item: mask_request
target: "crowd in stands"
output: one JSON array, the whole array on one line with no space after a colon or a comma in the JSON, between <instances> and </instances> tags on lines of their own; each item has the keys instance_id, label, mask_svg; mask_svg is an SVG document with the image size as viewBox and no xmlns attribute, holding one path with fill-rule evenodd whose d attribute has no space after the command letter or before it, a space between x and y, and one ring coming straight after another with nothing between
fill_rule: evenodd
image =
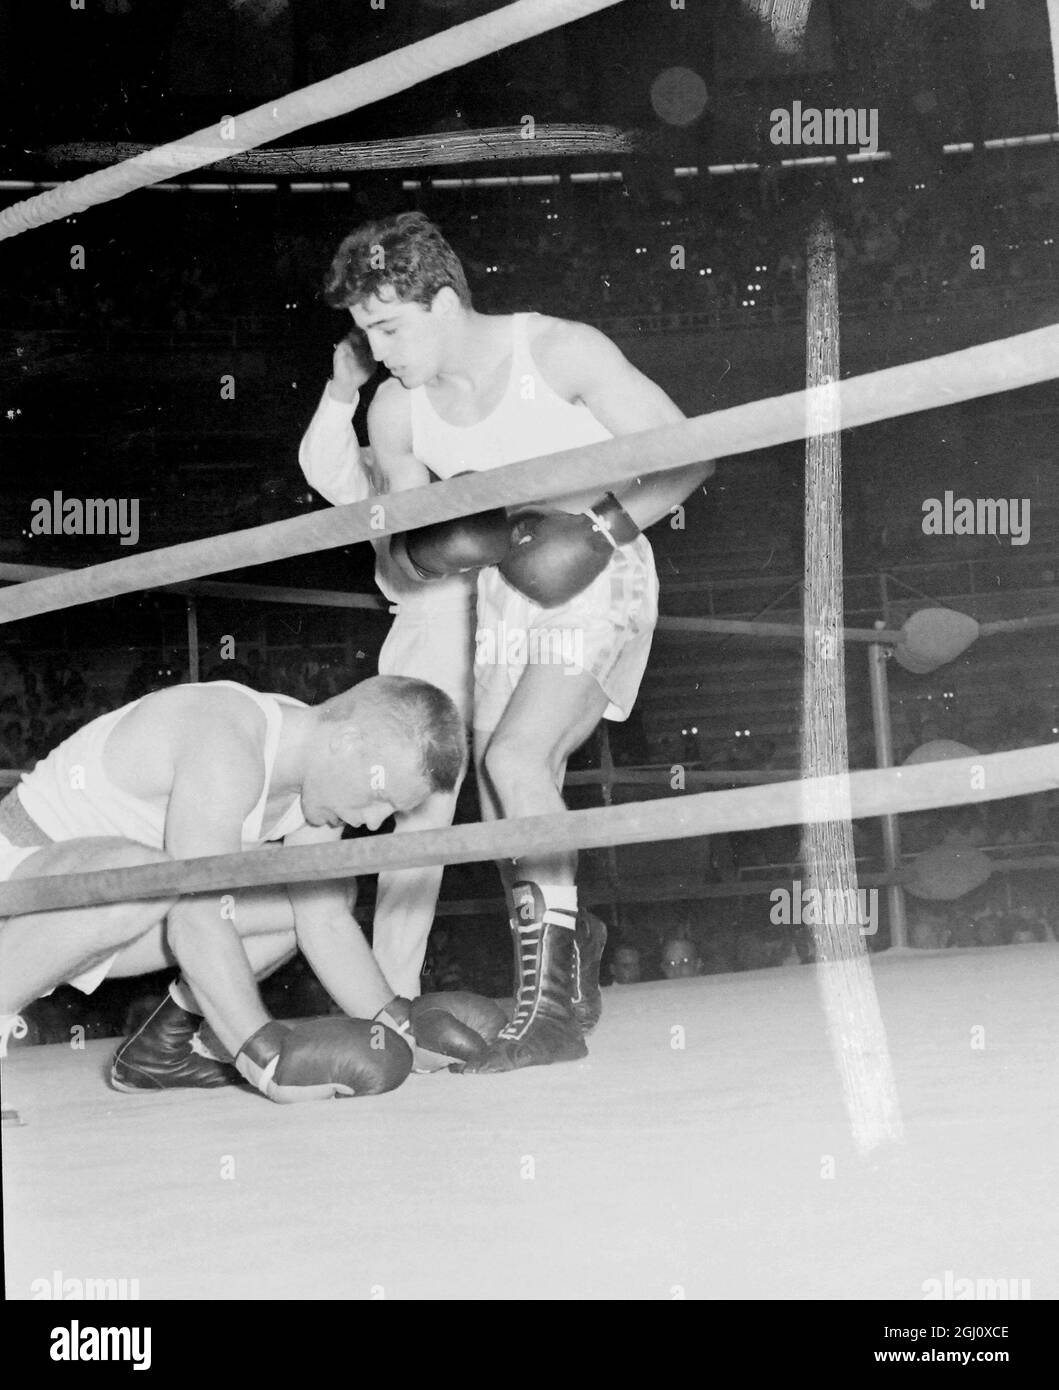
<instances>
[{"instance_id":1,"label":"crowd in stands","mask_svg":"<svg viewBox=\"0 0 1059 1390\"><path fill-rule=\"evenodd\" d=\"M0 662L0 767L8 769L26 769L73 732L111 707L102 689L90 687L84 676L76 667L62 664L30 669L8 657Z\"/></svg>"},{"instance_id":2,"label":"crowd in stands","mask_svg":"<svg viewBox=\"0 0 1059 1390\"><path fill-rule=\"evenodd\" d=\"M405 206L420 205L439 222L465 260L478 302L484 309L527 307L585 319L679 313L705 313L720 323L799 314L804 296L807 209L817 201L800 185L769 169L766 173L674 180L645 192L632 182L589 185L400 194ZM322 277L340 235L376 210L364 196L347 195L350 203L303 197L169 195L163 219L156 216L164 195L143 194L137 203L123 202L123 227L100 246L87 229L90 251L82 271L72 271L54 238L42 233L17 249L27 265L0 290L0 310L8 328L175 332L230 330L233 323L268 325L283 315L293 324L318 307ZM978 186L981 172L960 171L936 186L899 185L896 176L867 174L864 185L836 182L833 206L840 285L847 306L868 310L914 307L933 297L987 286L1005 299L1059 274L1054 233L1054 206L1029 177L1015 213ZM971 269L971 244L986 248L985 265Z\"/></svg>"},{"instance_id":3,"label":"crowd in stands","mask_svg":"<svg viewBox=\"0 0 1059 1390\"><path fill-rule=\"evenodd\" d=\"M678 913L658 914L657 910L625 910L607 958L612 983L621 985L645 981L806 964L813 960L812 936L808 926L787 927L769 922L769 896L688 904ZM1059 942L1059 922L1054 907L1056 887L1055 873L1042 872L997 876L981 889L951 902L925 901L906 895L908 942L915 949L931 950ZM869 951L889 946L888 933L866 938Z\"/></svg>"}]
</instances>

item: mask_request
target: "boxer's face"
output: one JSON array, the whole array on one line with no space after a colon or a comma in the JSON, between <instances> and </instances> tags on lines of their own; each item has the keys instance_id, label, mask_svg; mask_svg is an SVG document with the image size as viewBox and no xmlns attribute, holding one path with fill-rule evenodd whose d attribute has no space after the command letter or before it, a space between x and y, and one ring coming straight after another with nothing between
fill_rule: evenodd
<instances>
[{"instance_id":1,"label":"boxer's face","mask_svg":"<svg viewBox=\"0 0 1059 1390\"><path fill-rule=\"evenodd\" d=\"M370 738L348 725L335 725L323 730L319 744L310 756L302 786L303 814L310 825L365 827L374 831L396 811L409 811L420 805L431 793L429 783L421 768L420 750L385 735Z\"/></svg>"},{"instance_id":2,"label":"boxer's face","mask_svg":"<svg viewBox=\"0 0 1059 1390\"><path fill-rule=\"evenodd\" d=\"M433 380L441 370L452 326L454 307L460 303L452 291L438 291L430 305L398 299L392 289L383 286L378 295L373 295L350 310L353 320L366 334L373 355L409 390Z\"/></svg>"}]
</instances>

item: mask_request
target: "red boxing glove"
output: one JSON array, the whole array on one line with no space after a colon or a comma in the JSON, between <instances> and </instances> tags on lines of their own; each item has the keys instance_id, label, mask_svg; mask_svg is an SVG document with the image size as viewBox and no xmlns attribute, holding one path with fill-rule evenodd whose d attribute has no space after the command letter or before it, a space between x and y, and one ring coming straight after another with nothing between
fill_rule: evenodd
<instances>
[{"instance_id":1,"label":"red boxing glove","mask_svg":"<svg viewBox=\"0 0 1059 1390\"><path fill-rule=\"evenodd\" d=\"M375 1017L400 1033L414 1050L413 1069L417 1072L430 1072L448 1068L461 1072L467 1064L483 1056L508 1021L506 1012L492 999L465 991L453 991L423 995L412 1000L397 996Z\"/></svg>"},{"instance_id":2,"label":"red boxing glove","mask_svg":"<svg viewBox=\"0 0 1059 1390\"><path fill-rule=\"evenodd\" d=\"M379 1022L335 1017L286 1024L271 1020L243 1044L234 1062L241 1075L274 1102L288 1103L348 1096L376 1095L393 1089L405 1080L411 1069L412 1053L403 1039Z\"/></svg>"},{"instance_id":3,"label":"red boxing glove","mask_svg":"<svg viewBox=\"0 0 1059 1390\"><path fill-rule=\"evenodd\" d=\"M391 553L401 569L411 577L427 581L475 570L499 563L506 553L510 542L510 525L504 508L430 525L396 535L391 539Z\"/></svg>"},{"instance_id":4,"label":"red boxing glove","mask_svg":"<svg viewBox=\"0 0 1059 1390\"><path fill-rule=\"evenodd\" d=\"M493 999L467 992L451 991L421 996L411 1001L410 1022L416 1044L415 1071L429 1071L448 1067L461 1072L466 1064L483 1056L507 1022L507 1015Z\"/></svg>"},{"instance_id":5,"label":"red boxing glove","mask_svg":"<svg viewBox=\"0 0 1059 1390\"><path fill-rule=\"evenodd\" d=\"M500 572L511 585L530 600L545 608L559 607L588 588L605 569L616 549L636 539L641 532L611 493L594 507L580 515L552 511L523 513L516 518L512 530L510 547L500 566Z\"/></svg>"}]
</instances>

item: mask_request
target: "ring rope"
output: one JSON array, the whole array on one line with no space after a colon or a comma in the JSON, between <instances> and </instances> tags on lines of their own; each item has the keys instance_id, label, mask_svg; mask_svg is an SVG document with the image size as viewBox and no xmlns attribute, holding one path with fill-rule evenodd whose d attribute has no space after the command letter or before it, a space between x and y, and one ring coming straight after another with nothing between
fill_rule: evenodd
<instances>
[{"instance_id":1,"label":"ring rope","mask_svg":"<svg viewBox=\"0 0 1059 1390\"><path fill-rule=\"evenodd\" d=\"M339 117L385 99L439 75L616 4L622 0L519 0L419 41L196 132L14 204L0 212L0 240L83 211L101 203L285 137L308 126ZM224 138L230 123L233 138Z\"/></svg>"},{"instance_id":2,"label":"ring rope","mask_svg":"<svg viewBox=\"0 0 1059 1390\"><path fill-rule=\"evenodd\" d=\"M186 583L160 586L160 591L188 597L227 598L238 601L354 609L390 613L390 602L376 594L337 590L304 589L274 585L256 585L234 582L199 580ZM660 615L656 627L657 633L671 633L681 636L741 636L803 641L805 636L805 624L713 617ZM1018 634L1059 625L1059 610L1001 619L980 624L978 637ZM65 573L84 573L66 567L0 562L0 583L15 584ZM844 627L841 632L844 641L870 645L895 646L903 635L898 629Z\"/></svg>"},{"instance_id":3,"label":"ring rope","mask_svg":"<svg viewBox=\"0 0 1059 1390\"><path fill-rule=\"evenodd\" d=\"M391 602L377 594L272 585L259 585L200 580L183 584L160 586L160 592L195 598L227 598L239 601L369 610L390 613ZM0 583L20 583L59 574L80 572L64 567L0 562Z\"/></svg>"},{"instance_id":4,"label":"ring rope","mask_svg":"<svg viewBox=\"0 0 1059 1390\"><path fill-rule=\"evenodd\" d=\"M533 857L547 854L833 820L841 806L855 819L996 800L1059 788L1059 743L974 757L706 793L660 801L642 802L337 842L204 857L127 868L9 880L0 884L0 918L22 913L250 887L333 879L435 865Z\"/></svg>"},{"instance_id":5,"label":"ring rope","mask_svg":"<svg viewBox=\"0 0 1059 1390\"><path fill-rule=\"evenodd\" d=\"M374 610L388 613L391 606L387 600L370 594L330 590L298 589L292 587L201 581L165 586L160 591L194 597L230 598L235 600ZM747 620L660 615L655 630L685 635L748 636L803 640L805 633L804 625ZM0 562L0 582L19 583L65 573L83 572L61 567ZM897 629L847 629L842 630L847 641L895 646L902 635ZM1054 615L1041 615L1059 623L1058 612ZM1021 625L1037 619L1016 619Z\"/></svg>"},{"instance_id":6,"label":"ring rope","mask_svg":"<svg viewBox=\"0 0 1059 1390\"><path fill-rule=\"evenodd\" d=\"M812 431L811 412L823 397L838 403L842 430L1044 382L1059 376L1059 324L1043 328L845 380L839 384L759 400L670 425L508 465L376 499L297 516L230 534L200 539L20 584L0 592L0 620L5 622L142 590L354 543L503 506L528 503L593 487L604 488L639 476L791 442Z\"/></svg>"}]
</instances>

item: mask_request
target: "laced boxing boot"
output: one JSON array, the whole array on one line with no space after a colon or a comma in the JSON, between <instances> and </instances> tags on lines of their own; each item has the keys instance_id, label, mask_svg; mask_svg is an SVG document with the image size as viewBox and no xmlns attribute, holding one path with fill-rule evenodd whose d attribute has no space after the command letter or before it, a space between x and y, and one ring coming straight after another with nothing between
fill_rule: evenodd
<instances>
[{"instance_id":1,"label":"laced boxing boot","mask_svg":"<svg viewBox=\"0 0 1059 1390\"><path fill-rule=\"evenodd\" d=\"M502 1030L483 1058L467 1065L467 1072L499 1072L578 1059L588 1055L573 1003L576 987L575 942L575 914L560 910L546 910L537 885L523 881L513 886L516 917L512 923L517 985L514 1018Z\"/></svg>"},{"instance_id":2,"label":"laced boxing boot","mask_svg":"<svg viewBox=\"0 0 1059 1390\"><path fill-rule=\"evenodd\" d=\"M112 1061L109 1076L110 1085L118 1091L127 1092L176 1088L213 1088L230 1085L245 1085L244 1080L234 1066L218 1061L207 1053L197 1036L204 1021L201 1015L188 1012L169 993L135 1033L122 1043Z\"/></svg>"},{"instance_id":3,"label":"laced boxing boot","mask_svg":"<svg viewBox=\"0 0 1059 1390\"><path fill-rule=\"evenodd\" d=\"M584 1035L589 1034L599 1021L602 1011L602 999L599 981L600 961L607 942L607 929L604 922L587 909L583 908L579 911L574 936L574 990L572 1002L574 1015Z\"/></svg>"}]
</instances>

